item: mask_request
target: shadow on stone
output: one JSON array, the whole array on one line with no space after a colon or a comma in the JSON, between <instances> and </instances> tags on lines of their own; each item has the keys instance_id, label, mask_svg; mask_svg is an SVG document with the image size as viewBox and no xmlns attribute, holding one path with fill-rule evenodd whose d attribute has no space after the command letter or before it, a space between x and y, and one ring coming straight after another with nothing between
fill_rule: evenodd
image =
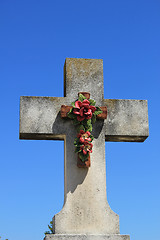
<instances>
[{"instance_id":1,"label":"shadow on stone","mask_svg":"<svg viewBox=\"0 0 160 240\"><path fill-rule=\"evenodd\" d=\"M57 135L60 135L62 140L64 140L64 137L67 133L68 126L69 128L71 123L70 119L62 119L61 116L60 111L59 111L52 126L52 130L53 134L55 134L56 135L58 131L59 134Z\"/></svg>"},{"instance_id":2,"label":"shadow on stone","mask_svg":"<svg viewBox=\"0 0 160 240\"><path fill-rule=\"evenodd\" d=\"M96 140L98 138L101 132L104 125L104 120L97 120L95 124L93 124L93 129L92 134Z\"/></svg>"},{"instance_id":3,"label":"shadow on stone","mask_svg":"<svg viewBox=\"0 0 160 240\"><path fill-rule=\"evenodd\" d=\"M67 193L72 192L70 193L74 193L77 189L78 191L78 186L82 184L84 181L86 177L88 172L88 168L78 168L76 165L77 169L77 175L73 176L73 178L74 182L70 186L68 189ZM77 159L76 160L77 162Z\"/></svg>"},{"instance_id":4,"label":"shadow on stone","mask_svg":"<svg viewBox=\"0 0 160 240\"><path fill-rule=\"evenodd\" d=\"M67 183L67 188L65 185L65 197L70 191L70 193L74 193L76 191L77 187L83 183L86 176L88 172L88 168L78 168L77 165L77 161L78 157L77 153L75 153L74 139L76 138L77 134L76 128L75 127L71 119L63 119L62 120L61 115L59 111L52 126L52 131L55 136L58 131L57 139L60 140L64 140L64 153L65 157L64 164L65 172L70 174L70 176L66 176L68 180Z\"/></svg>"}]
</instances>

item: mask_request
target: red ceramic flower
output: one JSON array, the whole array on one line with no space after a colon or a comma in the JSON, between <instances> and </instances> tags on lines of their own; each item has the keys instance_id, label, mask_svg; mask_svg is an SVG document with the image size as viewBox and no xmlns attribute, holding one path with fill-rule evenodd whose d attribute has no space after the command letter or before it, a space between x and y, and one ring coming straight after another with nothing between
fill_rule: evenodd
<instances>
[{"instance_id":1,"label":"red ceramic flower","mask_svg":"<svg viewBox=\"0 0 160 240\"><path fill-rule=\"evenodd\" d=\"M80 132L77 136L80 140L81 143L84 143L86 141L91 142L92 141L90 137L91 133L89 131L85 132L84 130L80 130Z\"/></svg>"},{"instance_id":2,"label":"red ceramic flower","mask_svg":"<svg viewBox=\"0 0 160 240\"><path fill-rule=\"evenodd\" d=\"M92 150L93 144L86 141L85 141L81 147L80 148L83 152L84 155L88 154L86 153L88 152L92 153Z\"/></svg>"},{"instance_id":3,"label":"red ceramic flower","mask_svg":"<svg viewBox=\"0 0 160 240\"><path fill-rule=\"evenodd\" d=\"M90 102L86 99L84 100L82 101L84 102L78 101L75 102L75 107L73 111L73 113L77 115L77 120L79 121L83 121L85 119L90 119L92 118L92 114L95 112L96 108L95 106L90 105Z\"/></svg>"}]
</instances>

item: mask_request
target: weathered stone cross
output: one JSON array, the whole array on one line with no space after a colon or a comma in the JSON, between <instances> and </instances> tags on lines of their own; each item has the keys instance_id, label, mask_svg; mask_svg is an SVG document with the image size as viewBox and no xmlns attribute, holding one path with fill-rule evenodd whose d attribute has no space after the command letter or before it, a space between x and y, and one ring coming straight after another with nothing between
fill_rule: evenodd
<instances>
[{"instance_id":1,"label":"weathered stone cross","mask_svg":"<svg viewBox=\"0 0 160 240\"><path fill-rule=\"evenodd\" d=\"M129 239L128 235L119 235L119 216L112 211L107 201L106 194L106 180L105 157L105 141L115 141L143 142L148 136L148 116L147 101L143 100L126 100L104 99L103 90L103 61L98 59L77 59L67 58L64 67L64 97L21 97L20 104L20 139L64 140L65 144L64 177L65 181L64 192L64 205L62 210L54 216L54 222L53 226L55 234L46 236L46 240L51 239L108 239L112 240ZM74 147L73 143L76 135L76 131L71 120L68 121L61 119L60 114L61 105L69 105L77 99L78 92L90 92L92 98L96 101L96 105L103 106L107 106L108 112L107 120L99 120L93 126L93 134L95 138L93 142L93 152L91 155L91 167L88 169L82 169L77 167L77 156L74 152Z\"/></svg>"}]
</instances>

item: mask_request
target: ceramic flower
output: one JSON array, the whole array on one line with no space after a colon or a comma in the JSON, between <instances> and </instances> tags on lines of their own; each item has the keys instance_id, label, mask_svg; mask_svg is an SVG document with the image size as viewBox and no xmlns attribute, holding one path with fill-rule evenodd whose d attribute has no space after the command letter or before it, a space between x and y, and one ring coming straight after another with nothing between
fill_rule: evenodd
<instances>
[{"instance_id":1,"label":"ceramic flower","mask_svg":"<svg viewBox=\"0 0 160 240\"><path fill-rule=\"evenodd\" d=\"M92 140L90 137L91 133L89 131L85 132L84 130L80 130L80 132L77 136L82 144L83 143L86 141L91 142Z\"/></svg>"},{"instance_id":2,"label":"ceramic flower","mask_svg":"<svg viewBox=\"0 0 160 240\"><path fill-rule=\"evenodd\" d=\"M80 148L82 151L85 156L88 152L92 153L92 150L93 144L86 141L85 141L81 147Z\"/></svg>"},{"instance_id":3,"label":"ceramic flower","mask_svg":"<svg viewBox=\"0 0 160 240\"><path fill-rule=\"evenodd\" d=\"M91 103L86 99L84 100L82 101L84 102L78 101L75 102L75 107L73 111L73 113L77 115L77 120L79 121L83 121L85 119L90 119L92 118L92 114L96 111L96 107L89 104Z\"/></svg>"}]
</instances>

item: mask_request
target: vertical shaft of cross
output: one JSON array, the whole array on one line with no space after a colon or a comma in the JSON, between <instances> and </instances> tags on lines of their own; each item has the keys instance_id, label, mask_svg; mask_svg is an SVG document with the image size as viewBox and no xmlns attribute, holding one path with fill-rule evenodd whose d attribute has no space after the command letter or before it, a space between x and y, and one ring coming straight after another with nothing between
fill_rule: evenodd
<instances>
[{"instance_id":1,"label":"vertical shaft of cross","mask_svg":"<svg viewBox=\"0 0 160 240\"><path fill-rule=\"evenodd\" d=\"M77 168L77 154L74 153L74 139L76 136L76 130L70 120L66 123L65 152L65 197L64 206L61 212L54 216L54 227L55 233L92 233L96 232L103 233L109 233L114 234L119 233L119 217L109 207L106 196L106 179L105 156L105 136L104 121L102 120L97 121L93 126L93 134L95 138L93 142L93 152L91 155L91 168L87 169L83 169ZM76 100L78 92L90 92L92 98L96 101L96 105L103 106L103 61L95 59L66 59L65 68L65 97L70 103Z\"/></svg>"}]
</instances>

